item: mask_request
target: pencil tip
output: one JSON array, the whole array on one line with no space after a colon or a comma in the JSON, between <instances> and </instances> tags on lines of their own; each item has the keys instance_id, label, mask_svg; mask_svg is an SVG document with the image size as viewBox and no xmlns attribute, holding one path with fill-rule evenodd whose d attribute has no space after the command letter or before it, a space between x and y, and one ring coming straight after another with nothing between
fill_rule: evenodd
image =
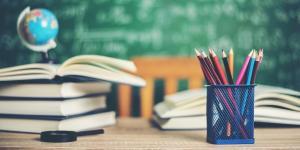
<instances>
[{"instance_id":1,"label":"pencil tip","mask_svg":"<svg viewBox=\"0 0 300 150\"><path fill-rule=\"evenodd\" d=\"M203 51L202 50L202 55L203 57L207 57L206 53Z\"/></svg>"},{"instance_id":2,"label":"pencil tip","mask_svg":"<svg viewBox=\"0 0 300 150\"><path fill-rule=\"evenodd\" d=\"M225 52L222 48L222 57L227 57Z\"/></svg>"},{"instance_id":3,"label":"pencil tip","mask_svg":"<svg viewBox=\"0 0 300 150\"><path fill-rule=\"evenodd\" d=\"M261 47L260 54L261 52L261 57L263 57L263 49Z\"/></svg>"},{"instance_id":4,"label":"pencil tip","mask_svg":"<svg viewBox=\"0 0 300 150\"><path fill-rule=\"evenodd\" d=\"M253 53L253 48L250 53L247 55L251 57Z\"/></svg>"},{"instance_id":5,"label":"pencil tip","mask_svg":"<svg viewBox=\"0 0 300 150\"><path fill-rule=\"evenodd\" d=\"M216 55L213 49L210 48L209 51L212 56L216 56Z\"/></svg>"},{"instance_id":6,"label":"pencil tip","mask_svg":"<svg viewBox=\"0 0 300 150\"><path fill-rule=\"evenodd\" d=\"M261 60L263 57L263 49L259 49L261 50L258 52L258 56L260 57Z\"/></svg>"},{"instance_id":7,"label":"pencil tip","mask_svg":"<svg viewBox=\"0 0 300 150\"><path fill-rule=\"evenodd\" d=\"M210 48L208 49L210 54L212 54L212 49Z\"/></svg>"},{"instance_id":8,"label":"pencil tip","mask_svg":"<svg viewBox=\"0 0 300 150\"><path fill-rule=\"evenodd\" d=\"M252 56L252 58L256 58L257 52L258 51L254 50Z\"/></svg>"},{"instance_id":9,"label":"pencil tip","mask_svg":"<svg viewBox=\"0 0 300 150\"><path fill-rule=\"evenodd\" d=\"M199 51L195 48L194 50L197 56L200 56L201 55Z\"/></svg>"}]
</instances>

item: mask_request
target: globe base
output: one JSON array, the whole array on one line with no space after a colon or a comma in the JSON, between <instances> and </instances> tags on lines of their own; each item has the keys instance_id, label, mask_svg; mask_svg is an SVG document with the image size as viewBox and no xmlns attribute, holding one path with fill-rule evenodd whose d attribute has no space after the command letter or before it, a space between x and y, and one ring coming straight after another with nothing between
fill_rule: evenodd
<instances>
[{"instance_id":1,"label":"globe base","mask_svg":"<svg viewBox=\"0 0 300 150\"><path fill-rule=\"evenodd\" d=\"M40 52L41 54L41 60L37 63L44 63L51 64L55 64L58 62L55 60L50 58L48 51L46 52Z\"/></svg>"}]
</instances>

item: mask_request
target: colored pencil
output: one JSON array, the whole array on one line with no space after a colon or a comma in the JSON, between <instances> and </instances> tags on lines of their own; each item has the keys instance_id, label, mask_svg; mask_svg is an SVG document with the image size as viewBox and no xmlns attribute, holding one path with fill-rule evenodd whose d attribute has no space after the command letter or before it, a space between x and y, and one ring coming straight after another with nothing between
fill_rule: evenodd
<instances>
[{"instance_id":1,"label":"colored pencil","mask_svg":"<svg viewBox=\"0 0 300 150\"><path fill-rule=\"evenodd\" d=\"M218 76L221 80L222 84L228 84L228 82L226 78L225 74L221 66L218 58L213 49L209 49L210 56L214 67Z\"/></svg>"},{"instance_id":2,"label":"colored pencil","mask_svg":"<svg viewBox=\"0 0 300 150\"><path fill-rule=\"evenodd\" d=\"M254 69L251 80L251 84L254 84L256 79L256 75L259 67L261 63L263 56L263 49L260 49L256 58Z\"/></svg>"},{"instance_id":3,"label":"colored pencil","mask_svg":"<svg viewBox=\"0 0 300 150\"><path fill-rule=\"evenodd\" d=\"M221 66L218 58L213 49L209 49L210 58L211 58L213 66L214 66L216 72L221 80L222 84L228 84L228 82L225 76L225 74ZM231 134L231 123L230 125L229 121L227 122L226 131L227 131L226 134L228 136L232 135Z\"/></svg>"},{"instance_id":4,"label":"colored pencil","mask_svg":"<svg viewBox=\"0 0 300 150\"><path fill-rule=\"evenodd\" d=\"M248 66L248 70L246 80L246 85L250 85L251 79L252 74L255 60L256 56L256 52L254 49ZM247 93L246 91L243 100L242 98L242 103L241 112L243 115L247 101L248 93L248 89L246 89Z\"/></svg>"},{"instance_id":5,"label":"colored pencil","mask_svg":"<svg viewBox=\"0 0 300 150\"><path fill-rule=\"evenodd\" d=\"M253 73L253 69L256 57L256 51L254 50L252 54L252 56L249 63L249 67L246 80L246 85L250 85L251 81L252 73Z\"/></svg>"},{"instance_id":6,"label":"colored pencil","mask_svg":"<svg viewBox=\"0 0 300 150\"><path fill-rule=\"evenodd\" d=\"M204 51L200 52L195 48L196 55L199 60L201 68L206 79L208 84L214 85L223 84L234 84L233 77L233 70L234 66L233 59L233 51L234 50L230 49L228 58L226 54L222 49L222 56L225 74L221 66L217 56L213 50L209 49L210 60L207 56ZM244 138L248 137L245 127L240 124L240 121L245 121L243 118L245 112L244 112L247 102L248 95L248 91L244 94L241 103L241 111L239 111L239 108L235 99L233 91L231 89L227 89L228 93L223 91L218 89L215 94L219 97L221 102L222 102L226 109L224 109L229 115L231 119L232 117L233 122L226 121L226 136L231 136L231 132L232 125L236 125L236 126ZM263 50L259 50L258 55L255 50L252 50L245 59L245 60L237 77L235 84L237 85L244 84L249 85L254 83L259 66L262 60L263 54ZM221 113L222 117L226 117ZM221 121L217 124L222 123ZM226 79L225 72L227 77ZM223 110L217 110L222 111Z\"/></svg>"},{"instance_id":7,"label":"colored pencil","mask_svg":"<svg viewBox=\"0 0 300 150\"><path fill-rule=\"evenodd\" d=\"M222 50L222 55L223 63L227 76L227 78L229 82L229 84L234 84L233 81L232 74L231 74L228 62L226 54L224 50Z\"/></svg>"},{"instance_id":8,"label":"colored pencil","mask_svg":"<svg viewBox=\"0 0 300 150\"><path fill-rule=\"evenodd\" d=\"M214 68L211 62L203 50L201 53L202 54L202 58L203 58L205 63L204 63L208 69L212 76L215 82L215 84L222 84L222 83L215 70L214 69Z\"/></svg>"},{"instance_id":9,"label":"colored pencil","mask_svg":"<svg viewBox=\"0 0 300 150\"><path fill-rule=\"evenodd\" d=\"M232 78L234 77L234 53L232 47L229 51L228 60L230 70Z\"/></svg>"},{"instance_id":10,"label":"colored pencil","mask_svg":"<svg viewBox=\"0 0 300 150\"><path fill-rule=\"evenodd\" d=\"M250 60L251 55L252 57L253 50L252 50L245 59L245 60L239 73L236 83L236 85L240 85L241 82L245 74L248 64Z\"/></svg>"},{"instance_id":11,"label":"colored pencil","mask_svg":"<svg viewBox=\"0 0 300 150\"><path fill-rule=\"evenodd\" d=\"M212 64L208 58L204 51L201 52L203 53L197 52L201 54L202 55L200 55L203 60L204 68L206 68L206 69L208 73L207 73L212 84L214 85L218 84L222 84L215 71ZM238 106L235 100L234 99L234 98L231 91L229 89L229 96L228 94L230 101L231 99L231 102L236 109L237 111Z\"/></svg>"},{"instance_id":12,"label":"colored pencil","mask_svg":"<svg viewBox=\"0 0 300 150\"><path fill-rule=\"evenodd\" d=\"M196 49L195 48L195 52L198 59L200 63L200 66L203 72L205 78L208 84L212 84L211 82L211 78L210 80L206 67L205 69L203 62L204 64L202 57L201 59L201 55L200 52Z\"/></svg>"},{"instance_id":13,"label":"colored pencil","mask_svg":"<svg viewBox=\"0 0 300 150\"><path fill-rule=\"evenodd\" d=\"M201 65L202 65L201 67L205 76L207 76L206 78L208 83L212 83L215 84L215 82L211 77L210 79L211 75L209 74L210 72L208 71L208 67L207 69L208 65L204 61L203 57L197 49L195 49L196 54L198 59L199 59ZM220 120L215 124L219 124L222 123L222 120ZM227 128L230 127L231 127L230 123L228 122L227 124ZM228 130L227 131L227 135L229 135L229 133L230 129ZM218 111L222 111L222 110L217 107ZM222 117L226 117L228 116L223 116L221 113Z\"/></svg>"},{"instance_id":14,"label":"colored pencil","mask_svg":"<svg viewBox=\"0 0 300 150\"><path fill-rule=\"evenodd\" d=\"M207 78L207 82L211 84L212 85L216 85L217 83L211 70L209 67L209 66L204 58L203 59L202 53L200 53L196 48L195 50L196 54L199 60L201 65L202 65L201 68L203 68L203 73L207 75L205 75Z\"/></svg>"},{"instance_id":15,"label":"colored pencil","mask_svg":"<svg viewBox=\"0 0 300 150\"><path fill-rule=\"evenodd\" d=\"M248 136L246 133L245 128L238 123L238 120L242 120L242 115L239 113L237 105L234 100L230 98L231 102L232 102L234 107L237 112L235 114L232 109L228 103L225 97L221 91L219 91L215 94L219 95L229 113L231 118L235 121L235 123L239 129L241 133L244 138L247 138ZM221 82L218 77L215 71L214 70L212 65L204 51L201 53L196 50L195 51L198 56L200 55L198 54L202 54L199 56L202 56L200 60L203 59L203 68L205 68L206 72L209 77L208 78L212 81L210 81L213 85L220 84ZM235 116L236 114L238 119L235 119Z\"/></svg>"}]
</instances>

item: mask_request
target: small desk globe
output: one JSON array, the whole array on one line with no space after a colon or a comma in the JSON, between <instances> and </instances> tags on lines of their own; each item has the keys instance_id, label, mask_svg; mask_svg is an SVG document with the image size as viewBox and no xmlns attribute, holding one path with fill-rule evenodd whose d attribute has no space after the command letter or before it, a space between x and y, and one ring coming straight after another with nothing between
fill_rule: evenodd
<instances>
[{"instance_id":1,"label":"small desk globe","mask_svg":"<svg viewBox=\"0 0 300 150\"><path fill-rule=\"evenodd\" d=\"M47 52L48 50L56 47L55 39L57 35L58 31L58 22L54 14L50 11L46 9L35 9L31 10L27 6L21 13L18 19L17 26L17 30L23 44L30 49L34 51L43 52Z\"/></svg>"}]
</instances>

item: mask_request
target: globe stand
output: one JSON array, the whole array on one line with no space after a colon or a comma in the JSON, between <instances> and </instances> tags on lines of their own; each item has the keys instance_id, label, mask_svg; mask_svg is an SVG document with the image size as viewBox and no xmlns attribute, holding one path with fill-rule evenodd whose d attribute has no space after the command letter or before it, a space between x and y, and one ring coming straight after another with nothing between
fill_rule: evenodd
<instances>
[{"instance_id":1,"label":"globe stand","mask_svg":"<svg viewBox=\"0 0 300 150\"><path fill-rule=\"evenodd\" d=\"M49 55L48 50L47 52L43 52L39 53L41 54L41 61L40 59L39 63L43 63L54 64L55 62L55 60L54 60L49 57Z\"/></svg>"}]
</instances>

